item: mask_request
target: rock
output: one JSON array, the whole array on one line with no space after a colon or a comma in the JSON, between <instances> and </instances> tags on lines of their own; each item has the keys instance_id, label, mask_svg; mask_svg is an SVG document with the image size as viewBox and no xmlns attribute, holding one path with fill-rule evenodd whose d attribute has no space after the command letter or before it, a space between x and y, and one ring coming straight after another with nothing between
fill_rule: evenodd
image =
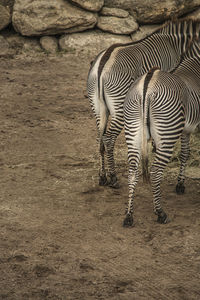
<instances>
[{"instance_id":1,"label":"rock","mask_svg":"<svg viewBox=\"0 0 200 300\"><path fill-rule=\"evenodd\" d=\"M15 53L16 52L12 50L14 49L11 49L9 44L5 38L1 35L0 36L0 57L9 57L14 55Z\"/></svg>"},{"instance_id":2,"label":"rock","mask_svg":"<svg viewBox=\"0 0 200 300\"><path fill-rule=\"evenodd\" d=\"M108 16L113 16L121 18L127 18L129 15L130 14L126 11L122 9L116 8L103 7L100 13L101 15Z\"/></svg>"},{"instance_id":3,"label":"rock","mask_svg":"<svg viewBox=\"0 0 200 300\"><path fill-rule=\"evenodd\" d=\"M9 7L10 12L12 13L13 7L15 0L0 0L0 5L2 5L6 7Z\"/></svg>"},{"instance_id":4,"label":"rock","mask_svg":"<svg viewBox=\"0 0 200 300\"><path fill-rule=\"evenodd\" d=\"M138 0L105 0L104 5L108 7L113 7L123 9L129 11L130 14L135 17L136 21L142 24L160 23L174 16L180 16L186 13L188 13L200 6L199 0L162 0L164 1L156 0L142 0L144 1Z\"/></svg>"},{"instance_id":5,"label":"rock","mask_svg":"<svg viewBox=\"0 0 200 300\"><path fill-rule=\"evenodd\" d=\"M189 14L187 14L187 17L189 17L195 20L196 19L200 20L200 8L196 10Z\"/></svg>"},{"instance_id":6,"label":"rock","mask_svg":"<svg viewBox=\"0 0 200 300\"><path fill-rule=\"evenodd\" d=\"M77 5L84 9L91 11L98 12L103 7L104 1L105 0L94 0L96 1L92 0L70 0L71 3L72 1L72 3Z\"/></svg>"},{"instance_id":7,"label":"rock","mask_svg":"<svg viewBox=\"0 0 200 300\"><path fill-rule=\"evenodd\" d=\"M142 39L148 36L155 31L160 28L161 24L159 25L144 25L139 27L138 31L137 31L132 34L131 35L132 41L134 41L134 42Z\"/></svg>"},{"instance_id":8,"label":"rock","mask_svg":"<svg viewBox=\"0 0 200 300\"><path fill-rule=\"evenodd\" d=\"M40 46L39 40L35 38L27 38L26 37L25 42L22 49L23 52L27 52L32 53L30 52L34 53L37 52L41 52L42 50Z\"/></svg>"},{"instance_id":9,"label":"rock","mask_svg":"<svg viewBox=\"0 0 200 300\"><path fill-rule=\"evenodd\" d=\"M0 55L7 53L7 52L9 48L9 44L4 37L0 35Z\"/></svg>"},{"instance_id":10,"label":"rock","mask_svg":"<svg viewBox=\"0 0 200 300\"><path fill-rule=\"evenodd\" d=\"M106 16L101 16L98 18L97 27L101 30L116 34L127 34L127 35L132 33L138 29L138 25L135 20L132 16L128 16L127 18L112 17Z\"/></svg>"},{"instance_id":11,"label":"rock","mask_svg":"<svg viewBox=\"0 0 200 300\"><path fill-rule=\"evenodd\" d=\"M24 37L18 34L12 34L7 36L6 37L6 41L8 42L10 49L15 52L15 54L23 54L31 55L35 54L38 55L38 53L43 53L42 49L40 45L39 39L34 37Z\"/></svg>"},{"instance_id":12,"label":"rock","mask_svg":"<svg viewBox=\"0 0 200 300\"><path fill-rule=\"evenodd\" d=\"M7 27L7 26L11 21L11 16L10 12L9 7L4 7L4 6L0 4L0 30L1 30L6 27Z\"/></svg>"},{"instance_id":13,"label":"rock","mask_svg":"<svg viewBox=\"0 0 200 300\"><path fill-rule=\"evenodd\" d=\"M16 54L21 52L23 47L26 42L26 38L21 36L21 35L14 33L16 34L8 34L10 35L6 36L6 40L9 44L10 48L14 50Z\"/></svg>"},{"instance_id":14,"label":"rock","mask_svg":"<svg viewBox=\"0 0 200 300\"><path fill-rule=\"evenodd\" d=\"M33 1L27 0L16 0L13 9L13 15L12 19L13 25L16 31L26 36L41 35L51 35L63 33L79 32L94 27L97 21L97 16L93 13L83 10L70 4L64 0L37 0Z\"/></svg>"},{"instance_id":15,"label":"rock","mask_svg":"<svg viewBox=\"0 0 200 300\"><path fill-rule=\"evenodd\" d=\"M44 36L40 38L40 44L42 48L43 49L48 52L52 53L56 53L58 50L58 42L56 37L48 36Z\"/></svg>"},{"instance_id":16,"label":"rock","mask_svg":"<svg viewBox=\"0 0 200 300\"><path fill-rule=\"evenodd\" d=\"M78 52L83 52L90 53L92 57L93 56L97 55L98 53L107 48L113 44L118 43L127 43L131 42L131 38L127 36L119 35L114 35L96 30L92 30L94 31L80 33L76 33L68 35L64 35L60 38L59 43L61 49L64 50L69 51L73 51L74 49Z\"/></svg>"}]
</instances>

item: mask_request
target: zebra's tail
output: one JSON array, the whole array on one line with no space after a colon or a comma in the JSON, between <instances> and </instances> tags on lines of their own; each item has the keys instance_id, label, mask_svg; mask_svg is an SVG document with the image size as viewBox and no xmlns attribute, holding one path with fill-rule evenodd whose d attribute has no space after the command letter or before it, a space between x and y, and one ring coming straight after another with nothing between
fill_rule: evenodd
<instances>
[{"instance_id":1,"label":"zebra's tail","mask_svg":"<svg viewBox=\"0 0 200 300\"><path fill-rule=\"evenodd\" d=\"M145 121L143 124L142 142L142 157L141 159L142 167L143 181L147 183L150 181L150 178L148 164L149 159L148 158L148 148L147 135L147 131Z\"/></svg>"},{"instance_id":2,"label":"zebra's tail","mask_svg":"<svg viewBox=\"0 0 200 300\"><path fill-rule=\"evenodd\" d=\"M90 69L88 74L87 87L89 99L92 109L93 112L95 116L98 130L98 136L97 140L103 148L103 135L105 134L108 120L108 109L106 104L105 101L104 93L102 81L102 77L101 73L102 71L101 60L104 53L104 51L102 51L91 64Z\"/></svg>"},{"instance_id":3,"label":"zebra's tail","mask_svg":"<svg viewBox=\"0 0 200 300\"><path fill-rule=\"evenodd\" d=\"M98 91L99 109L99 137L101 142L103 143L103 136L106 132L107 125L108 121L108 114L109 116L108 108L106 104L104 93L104 87L103 83L102 76L100 76L98 84Z\"/></svg>"},{"instance_id":4,"label":"zebra's tail","mask_svg":"<svg viewBox=\"0 0 200 300\"><path fill-rule=\"evenodd\" d=\"M143 177L143 181L148 183L150 181L150 177L148 163L149 159L148 158L149 151L148 150L148 139L150 136L150 128L149 130L150 125L149 106L149 102L147 98L147 91L150 81L153 77L154 71L158 70L160 68L154 67L147 73L144 79L143 90L143 95L142 108L141 106L142 112L142 120L143 124L142 129L142 146L141 144L142 158L141 158ZM149 133L149 137L147 136Z\"/></svg>"}]
</instances>

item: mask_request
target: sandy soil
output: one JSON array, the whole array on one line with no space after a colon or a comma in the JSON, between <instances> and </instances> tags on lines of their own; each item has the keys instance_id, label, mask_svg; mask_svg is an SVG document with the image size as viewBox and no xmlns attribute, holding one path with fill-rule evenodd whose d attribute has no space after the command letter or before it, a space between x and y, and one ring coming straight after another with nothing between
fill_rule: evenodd
<instances>
[{"instance_id":1,"label":"sandy soil","mask_svg":"<svg viewBox=\"0 0 200 300\"><path fill-rule=\"evenodd\" d=\"M127 152L123 133L119 138L116 148L116 158L121 187L118 191L98 186L98 158L95 122L86 95L86 81L89 64L89 58L72 54L52 57L39 54L35 57L21 56L13 58L0 58L1 71L0 76L0 182L1 186L0 201L0 299L15 300L75 300L104 299L108 300L173 299L200 299L200 185L198 136L193 139L198 156L189 167L185 193L182 197L175 194L175 189L177 170L176 156L167 171L163 187L163 205L171 220L167 225L157 224L153 211L151 189L140 181L137 190L135 204L135 227L128 229L122 227L128 193L127 184Z\"/></svg>"}]
</instances>

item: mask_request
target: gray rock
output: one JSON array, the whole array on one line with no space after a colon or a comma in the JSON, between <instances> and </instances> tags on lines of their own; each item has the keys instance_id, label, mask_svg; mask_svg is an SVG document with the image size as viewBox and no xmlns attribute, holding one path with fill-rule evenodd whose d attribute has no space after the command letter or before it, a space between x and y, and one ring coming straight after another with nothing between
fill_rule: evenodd
<instances>
[{"instance_id":1,"label":"gray rock","mask_svg":"<svg viewBox=\"0 0 200 300\"><path fill-rule=\"evenodd\" d=\"M134 18L131 16L126 17L128 18L122 18L105 16L101 16L98 18L97 27L101 30L116 34L127 34L127 35L132 33L138 29L138 25Z\"/></svg>"},{"instance_id":2,"label":"gray rock","mask_svg":"<svg viewBox=\"0 0 200 300\"><path fill-rule=\"evenodd\" d=\"M43 49L48 52L52 53L56 53L58 50L58 42L56 37L48 36L44 36L40 38L40 44L42 48Z\"/></svg>"},{"instance_id":3,"label":"gray rock","mask_svg":"<svg viewBox=\"0 0 200 300\"><path fill-rule=\"evenodd\" d=\"M4 6L0 4L0 30L1 30L6 27L7 27L7 26L11 21L11 16L10 12L9 7L4 7Z\"/></svg>"},{"instance_id":4,"label":"gray rock","mask_svg":"<svg viewBox=\"0 0 200 300\"><path fill-rule=\"evenodd\" d=\"M122 9L116 8L103 7L100 13L101 15L108 16L115 16L121 18L127 18L129 15L130 14L126 11Z\"/></svg>"},{"instance_id":5,"label":"gray rock","mask_svg":"<svg viewBox=\"0 0 200 300\"><path fill-rule=\"evenodd\" d=\"M174 16L180 16L186 13L188 13L200 6L200 0L162 0L164 1L156 0L142 0L144 1L138 0L105 0L104 5L108 7L114 7L123 9L129 11L129 13L135 17L138 22L142 24L159 23L163 22L165 20L169 19Z\"/></svg>"},{"instance_id":6,"label":"gray rock","mask_svg":"<svg viewBox=\"0 0 200 300\"><path fill-rule=\"evenodd\" d=\"M142 39L148 36L155 31L160 28L161 25L142 25L144 26L140 26L138 30L132 34L131 35L132 41L134 41L134 42Z\"/></svg>"},{"instance_id":7,"label":"gray rock","mask_svg":"<svg viewBox=\"0 0 200 300\"><path fill-rule=\"evenodd\" d=\"M127 43L131 42L131 38L128 36L119 35L115 35L108 33L103 32L96 30L92 30L94 31L80 33L76 33L68 35L63 35L59 40L60 49L68 51L73 51L91 53L92 57L96 55L101 51L116 43Z\"/></svg>"},{"instance_id":8,"label":"gray rock","mask_svg":"<svg viewBox=\"0 0 200 300\"><path fill-rule=\"evenodd\" d=\"M77 5L83 8L84 9L91 11L98 12L103 7L104 1L105 0L94 0L96 1L92 0L70 0L71 3L72 1L72 3Z\"/></svg>"},{"instance_id":9,"label":"gray rock","mask_svg":"<svg viewBox=\"0 0 200 300\"><path fill-rule=\"evenodd\" d=\"M70 4L64 0L36 0L32 1L28 0L16 0L13 9L13 14L12 19L13 25L16 31L26 36L41 35L52 35L60 33L78 32L83 31L89 28L93 28L97 21L97 16L93 13L83 10Z\"/></svg>"}]
</instances>

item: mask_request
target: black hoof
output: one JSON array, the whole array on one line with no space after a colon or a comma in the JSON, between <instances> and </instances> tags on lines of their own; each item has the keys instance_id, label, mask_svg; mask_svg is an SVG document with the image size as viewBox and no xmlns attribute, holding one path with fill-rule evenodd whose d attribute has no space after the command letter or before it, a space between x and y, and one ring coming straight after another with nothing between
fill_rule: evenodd
<instances>
[{"instance_id":1,"label":"black hoof","mask_svg":"<svg viewBox=\"0 0 200 300\"><path fill-rule=\"evenodd\" d=\"M111 176L110 179L108 186L109 184L109 187L116 189L118 189L120 187L116 176L114 175L115 176Z\"/></svg>"},{"instance_id":2,"label":"black hoof","mask_svg":"<svg viewBox=\"0 0 200 300\"><path fill-rule=\"evenodd\" d=\"M157 222L161 224L165 224L169 223L169 220L166 213L164 212L162 212L158 214Z\"/></svg>"},{"instance_id":3,"label":"black hoof","mask_svg":"<svg viewBox=\"0 0 200 300\"><path fill-rule=\"evenodd\" d=\"M100 176L99 179L99 184L100 186L104 186L108 185L108 183L106 175L102 175L104 176Z\"/></svg>"},{"instance_id":4,"label":"black hoof","mask_svg":"<svg viewBox=\"0 0 200 300\"><path fill-rule=\"evenodd\" d=\"M125 218L123 223L123 227L132 227L133 225L133 218L132 214L127 214Z\"/></svg>"},{"instance_id":5,"label":"black hoof","mask_svg":"<svg viewBox=\"0 0 200 300\"><path fill-rule=\"evenodd\" d=\"M118 182L113 182L115 183L109 183L109 187L116 189L119 189L120 187Z\"/></svg>"},{"instance_id":6,"label":"black hoof","mask_svg":"<svg viewBox=\"0 0 200 300\"><path fill-rule=\"evenodd\" d=\"M178 183L176 186L176 193L180 195L180 194L184 194L185 190L185 188L184 183Z\"/></svg>"}]
</instances>

